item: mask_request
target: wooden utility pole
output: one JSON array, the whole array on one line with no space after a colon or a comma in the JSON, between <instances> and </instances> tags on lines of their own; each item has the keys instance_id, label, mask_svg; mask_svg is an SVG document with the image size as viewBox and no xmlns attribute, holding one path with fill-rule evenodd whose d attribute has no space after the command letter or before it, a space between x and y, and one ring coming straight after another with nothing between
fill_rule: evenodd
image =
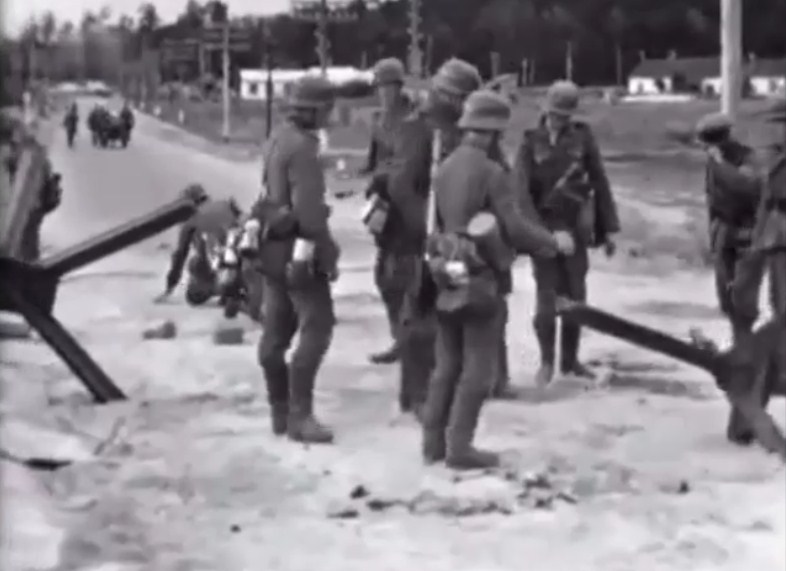
<instances>
[{"instance_id":1,"label":"wooden utility pole","mask_svg":"<svg viewBox=\"0 0 786 571\"><path fill-rule=\"evenodd\" d=\"M421 48L421 4L422 0L409 0L409 32L410 40L408 64L410 74L415 77L422 77L423 73L423 56Z\"/></svg>"},{"instance_id":2,"label":"wooden utility pole","mask_svg":"<svg viewBox=\"0 0 786 571\"><path fill-rule=\"evenodd\" d=\"M721 78L722 82L721 93L721 107L722 111L732 117L736 117L742 93L743 76L742 63L742 0L721 0Z\"/></svg>"}]
</instances>

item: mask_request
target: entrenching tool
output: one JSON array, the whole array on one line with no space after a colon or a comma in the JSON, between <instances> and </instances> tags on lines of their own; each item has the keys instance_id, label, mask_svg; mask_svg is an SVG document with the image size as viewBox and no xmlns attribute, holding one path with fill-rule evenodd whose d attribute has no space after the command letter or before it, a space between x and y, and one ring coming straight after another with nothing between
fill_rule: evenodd
<instances>
[{"instance_id":1,"label":"entrenching tool","mask_svg":"<svg viewBox=\"0 0 786 571\"><path fill-rule=\"evenodd\" d=\"M182 199L163 206L154 211L39 261L28 263L12 255L13 249L4 249L0 257L0 310L14 312L24 317L29 324L58 355L85 386L98 403L127 399L124 394L69 332L52 314L58 287L63 276L80 268L147 239L189 219L197 209L194 201Z\"/></svg>"},{"instance_id":2,"label":"entrenching tool","mask_svg":"<svg viewBox=\"0 0 786 571\"><path fill-rule=\"evenodd\" d=\"M786 342L786 322L782 317L771 320L754 331L750 336L724 352L712 347L694 344L585 304L561 298L558 303L558 311L561 317L577 324L668 356L703 369L713 376L718 387L723 390L733 409L741 415L760 444L768 451L777 454L786 462L786 439L778 426L766 410L767 397L772 394L785 395L784 371L779 371L778 353Z\"/></svg>"}]
</instances>

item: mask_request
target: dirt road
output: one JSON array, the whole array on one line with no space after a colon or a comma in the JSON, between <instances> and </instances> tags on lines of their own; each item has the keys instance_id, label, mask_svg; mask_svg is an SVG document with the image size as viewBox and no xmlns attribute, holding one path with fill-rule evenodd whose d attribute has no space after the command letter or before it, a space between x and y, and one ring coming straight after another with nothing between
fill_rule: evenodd
<instances>
[{"instance_id":1,"label":"dirt road","mask_svg":"<svg viewBox=\"0 0 786 571\"><path fill-rule=\"evenodd\" d=\"M95 408L72 377L44 347L19 342L4 349L4 378L17 394L21 413L78 438L93 454L45 480L67 523L60 568L87 569L100 563L121 562L129 569L157 571L333 570L410 570L418 567L435 571L687 570L740 571L780 569L786 564L780 541L786 531L784 470L757 449L739 450L723 440L726 404L703 374L589 334L585 354L618 375L610 387L588 387L564 381L545 393L529 387L536 360L529 325L532 287L526 262L517 272L510 333L513 382L528 388L522 402L490 404L478 435L480 443L505 450L506 471L459 481L443 468L423 468L418 456L418 430L413 421L393 417L397 369L368 366L365 355L386 343L386 326L371 283L371 247L355 219L361 205L352 200L335 203L333 219L346 254L335 292L340 323L318 389L317 410L338 431L336 446L310 449L271 436L254 345L259 332L248 324L246 345L216 348L209 340L220 313L214 308L188 309L178 295L171 305L157 306L149 302L162 286L171 235L152 240L87 270L63 285L56 311L132 398L126 403ZM83 137L74 151L55 140L52 159L64 175L66 191L64 207L45 225L45 242L56 248L168 201L188 182L199 181L216 196L233 194L246 205L256 192L256 166L228 161L179 143L173 130L142 116L128 150L94 150ZM590 292L596 302L683 335L694 325L722 338L707 276L655 268L641 260L598 261ZM176 321L180 333L175 340L141 342L140 333L148 323L166 318ZM781 402L772 407L784 418Z\"/></svg>"}]
</instances>

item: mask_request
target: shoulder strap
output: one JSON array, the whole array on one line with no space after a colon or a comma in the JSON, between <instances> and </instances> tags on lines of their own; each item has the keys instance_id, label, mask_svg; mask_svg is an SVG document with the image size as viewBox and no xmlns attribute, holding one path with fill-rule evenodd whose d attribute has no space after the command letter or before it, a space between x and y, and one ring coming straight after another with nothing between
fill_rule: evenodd
<instances>
[{"instance_id":1,"label":"shoulder strap","mask_svg":"<svg viewBox=\"0 0 786 571\"><path fill-rule=\"evenodd\" d=\"M427 235L431 235L435 231L437 218L435 188L435 181L442 153L442 134L439 129L435 129L432 146L430 176L430 185L428 195L428 200L426 226Z\"/></svg>"}]
</instances>

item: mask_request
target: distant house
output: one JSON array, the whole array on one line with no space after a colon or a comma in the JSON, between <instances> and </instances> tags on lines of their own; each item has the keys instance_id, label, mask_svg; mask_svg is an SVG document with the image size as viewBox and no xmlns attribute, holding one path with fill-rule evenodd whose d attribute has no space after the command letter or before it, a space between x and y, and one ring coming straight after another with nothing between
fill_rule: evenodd
<instances>
[{"instance_id":1,"label":"distant house","mask_svg":"<svg viewBox=\"0 0 786 571\"><path fill-rule=\"evenodd\" d=\"M641 61L631 73L628 80L628 92L632 95L652 95L662 93L670 93L691 91L696 92L702 89L702 81L709 77L718 77L720 73L720 66L718 58L705 57L697 58L681 58L647 59Z\"/></svg>"},{"instance_id":2,"label":"distant house","mask_svg":"<svg viewBox=\"0 0 786 571\"><path fill-rule=\"evenodd\" d=\"M786 58L780 59L752 59L749 63L749 69L748 76L750 84L750 91L751 95L759 97L774 97L786 95Z\"/></svg>"},{"instance_id":3,"label":"distant house","mask_svg":"<svg viewBox=\"0 0 786 571\"><path fill-rule=\"evenodd\" d=\"M262 100L266 99L266 91L267 71L255 69L242 69L240 73L240 97L244 99L255 99ZM271 72L272 85L274 98L280 98L286 95L290 85L306 75L316 75L322 72L318 67L308 69L276 69ZM352 81L358 81L371 82L373 78L373 73L350 67L328 67L327 72L327 79L337 86Z\"/></svg>"},{"instance_id":4,"label":"distant house","mask_svg":"<svg viewBox=\"0 0 786 571\"><path fill-rule=\"evenodd\" d=\"M691 92L699 93L709 96L718 96L721 91L721 70L719 58L715 57L644 59L630 74L628 82L628 92L632 95L650 95L668 93ZM745 64L744 71L748 94L758 97L769 97L781 95L786 91L786 59L774 59L760 60L753 58Z\"/></svg>"}]
</instances>

